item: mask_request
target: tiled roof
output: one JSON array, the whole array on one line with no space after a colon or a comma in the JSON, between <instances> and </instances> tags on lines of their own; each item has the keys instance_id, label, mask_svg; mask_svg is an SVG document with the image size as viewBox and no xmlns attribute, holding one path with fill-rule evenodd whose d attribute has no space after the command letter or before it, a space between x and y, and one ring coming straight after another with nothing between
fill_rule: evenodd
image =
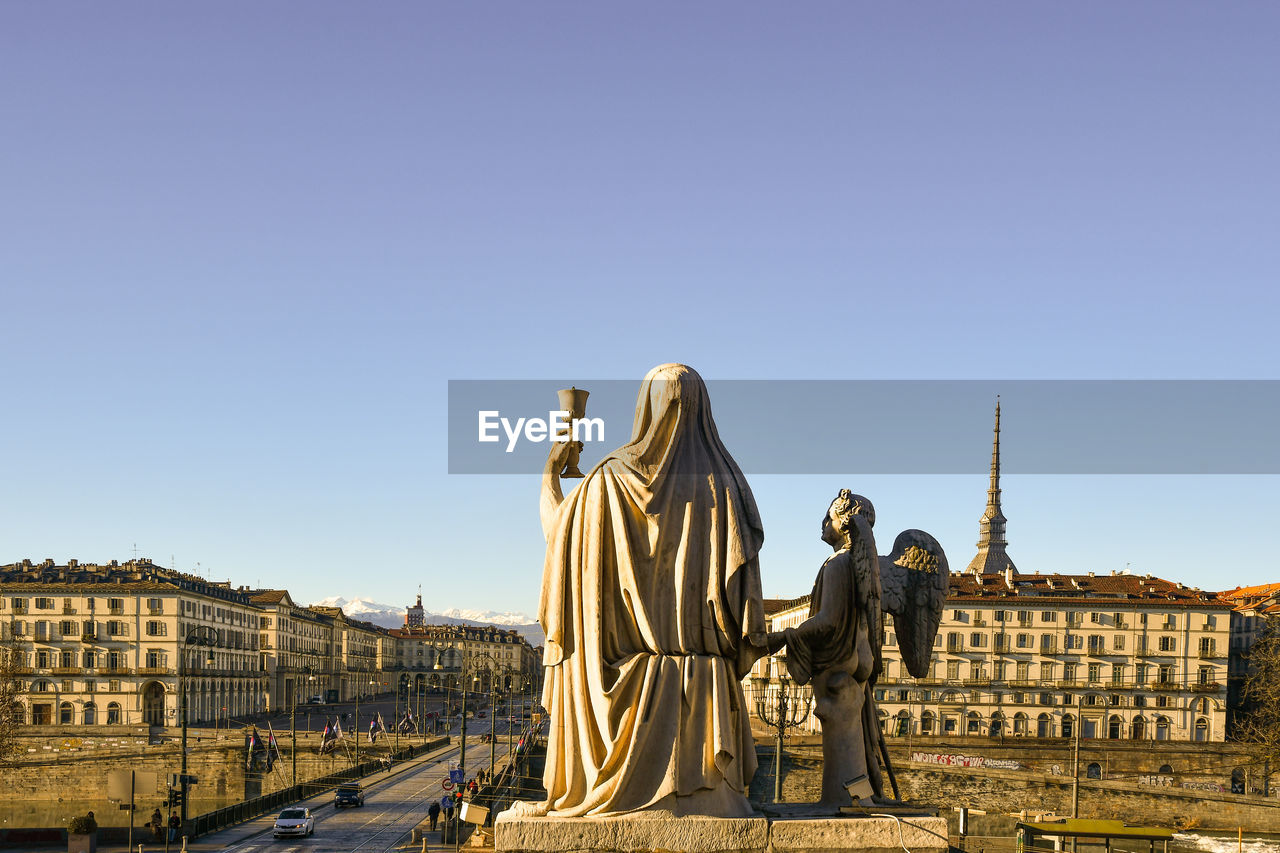
<instances>
[{"instance_id":1,"label":"tiled roof","mask_svg":"<svg viewBox=\"0 0 1280 853\"><path fill-rule=\"evenodd\" d=\"M288 594L286 590L259 590L251 593L251 602L258 604L277 604L284 600Z\"/></svg>"},{"instance_id":2,"label":"tiled roof","mask_svg":"<svg viewBox=\"0 0 1280 853\"><path fill-rule=\"evenodd\" d=\"M1106 602L1124 602L1129 605L1152 606L1186 605L1228 607L1216 594L1149 575L1114 574L1032 574L972 576L952 573L948 601L982 601L1002 599L1040 603L1050 603L1068 600L1079 602L1088 601L1100 605Z\"/></svg>"},{"instance_id":3,"label":"tiled roof","mask_svg":"<svg viewBox=\"0 0 1280 853\"><path fill-rule=\"evenodd\" d=\"M1219 593L1220 600L1242 613L1246 611L1268 615L1280 615L1280 582L1246 587L1241 587Z\"/></svg>"}]
</instances>

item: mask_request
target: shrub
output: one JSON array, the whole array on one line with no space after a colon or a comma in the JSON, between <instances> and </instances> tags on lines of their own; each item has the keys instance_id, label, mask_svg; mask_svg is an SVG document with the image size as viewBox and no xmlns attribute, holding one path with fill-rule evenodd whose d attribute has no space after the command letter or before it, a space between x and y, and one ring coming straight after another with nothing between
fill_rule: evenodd
<instances>
[{"instance_id":1,"label":"shrub","mask_svg":"<svg viewBox=\"0 0 1280 853\"><path fill-rule=\"evenodd\" d=\"M68 831L70 834L83 835L95 833L98 827L95 819L88 816L78 816L72 818L68 823Z\"/></svg>"}]
</instances>

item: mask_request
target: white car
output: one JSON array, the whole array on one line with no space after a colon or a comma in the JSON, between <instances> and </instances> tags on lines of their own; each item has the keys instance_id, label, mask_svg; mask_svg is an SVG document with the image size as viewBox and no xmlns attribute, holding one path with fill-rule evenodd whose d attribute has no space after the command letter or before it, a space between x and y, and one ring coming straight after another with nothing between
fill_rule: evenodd
<instances>
[{"instance_id":1,"label":"white car","mask_svg":"<svg viewBox=\"0 0 1280 853\"><path fill-rule=\"evenodd\" d=\"M308 808L291 807L283 810L274 823L273 832L274 837L278 838L288 836L311 836L314 831L314 818Z\"/></svg>"}]
</instances>

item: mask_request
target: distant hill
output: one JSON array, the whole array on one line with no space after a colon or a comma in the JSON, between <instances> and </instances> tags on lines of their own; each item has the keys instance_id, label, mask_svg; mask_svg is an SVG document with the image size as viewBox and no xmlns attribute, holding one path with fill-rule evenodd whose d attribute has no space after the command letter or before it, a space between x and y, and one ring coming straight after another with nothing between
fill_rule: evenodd
<instances>
[{"instance_id":1,"label":"distant hill","mask_svg":"<svg viewBox=\"0 0 1280 853\"><path fill-rule=\"evenodd\" d=\"M427 624L448 625L496 626L515 630L533 646L543 645L544 635L540 625L531 617L524 613L453 609L438 613L426 612L424 617ZM357 597L349 599L339 596L333 596L312 603L317 606L338 607L349 617L389 628L397 628L404 626L405 608L388 605Z\"/></svg>"}]
</instances>

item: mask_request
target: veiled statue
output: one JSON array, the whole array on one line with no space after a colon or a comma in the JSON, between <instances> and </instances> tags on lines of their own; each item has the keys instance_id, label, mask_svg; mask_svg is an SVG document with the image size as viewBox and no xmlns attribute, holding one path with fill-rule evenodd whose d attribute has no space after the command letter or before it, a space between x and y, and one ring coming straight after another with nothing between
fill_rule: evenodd
<instances>
[{"instance_id":1,"label":"veiled statue","mask_svg":"<svg viewBox=\"0 0 1280 853\"><path fill-rule=\"evenodd\" d=\"M764 651L766 636L758 558L764 531L746 479L718 435L703 379L687 365L665 364L650 371L640 388L631 440L595 465L566 500L558 478L570 450L566 444L553 444L543 479L541 518L547 541L539 617L545 632L543 705L548 709L549 727L544 781L548 800L520 811L555 816L605 815L647 810L732 817L751 815L746 793L757 763L741 680Z\"/></svg>"},{"instance_id":2,"label":"veiled statue","mask_svg":"<svg viewBox=\"0 0 1280 853\"><path fill-rule=\"evenodd\" d=\"M897 536L891 554L878 557L872 530L876 516L869 500L844 489L836 496L822 520L822 537L836 552L824 562L813 589L808 620L795 627L769 635L768 646L775 651L785 642L787 671L798 684L812 683L815 713L822 725L823 749L822 805L833 807L850 806L854 797L864 804L892 804L898 793L873 694L882 669L883 611L892 614L897 645L908 673L926 678L948 588L948 564L938 540L921 530L906 530ZM889 777L895 798L887 798L878 755Z\"/></svg>"}]
</instances>

